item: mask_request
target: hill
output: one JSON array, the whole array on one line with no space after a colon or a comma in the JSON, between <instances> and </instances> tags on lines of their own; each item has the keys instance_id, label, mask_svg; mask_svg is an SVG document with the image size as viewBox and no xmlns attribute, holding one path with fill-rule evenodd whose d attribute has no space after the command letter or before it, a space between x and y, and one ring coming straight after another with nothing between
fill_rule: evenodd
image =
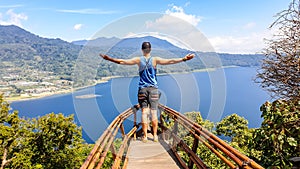
<instances>
[{"instance_id":1,"label":"hill","mask_svg":"<svg viewBox=\"0 0 300 169\"><path fill-rule=\"evenodd\" d=\"M189 51L178 47L165 40L164 40L150 36L144 37L138 37L122 39L116 38L117 37L107 38L101 37L96 39L90 40L84 40L71 42L74 44L79 45L85 45L85 47L97 47L105 50L105 52L114 56L122 58L127 58L135 53L137 55L141 55L140 48L142 42L147 41L151 42L152 46L152 55L156 55L167 58L176 57L181 57L187 53L195 51ZM201 52L199 51L195 53L200 57L200 56L208 60L212 60L218 57L221 61L223 66L258 66L261 60L264 56L261 54L235 54L223 53L205 52ZM211 66L205 65L209 67Z\"/></svg>"},{"instance_id":2,"label":"hill","mask_svg":"<svg viewBox=\"0 0 300 169\"><path fill-rule=\"evenodd\" d=\"M118 42L120 41L120 39L115 37L109 38L103 37L99 37L99 38L91 40L83 40L73 41L72 43L76 45L83 45L81 46L85 45L99 47L108 47L112 46Z\"/></svg>"},{"instance_id":3,"label":"hill","mask_svg":"<svg viewBox=\"0 0 300 169\"><path fill-rule=\"evenodd\" d=\"M0 58L1 62L7 63L8 67L5 66L5 64L1 65L0 69L5 70L2 72L10 73L5 71L6 69L11 67L20 69L21 72L29 67L33 70L50 72L56 75L63 77L72 73L72 65L78 54L81 49L81 47L67 42L60 39L54 39L42 38L16 26L12 25L10 26L0 26Z\"/></svg>"},{"instance_id":4,"label":"hill","mask_svg":"<svg viewBox=\"0 0 300 169\"><path fill-rule=\"evenodd\" d=\"M87 41L88 40L77 41L70 43L60 39L54 39L44 38L29 32L19 27L13 25L9 26L0 26L0 92L11 94L34 93L42 93L45 89L53 91L72 88L73 81L72 76L75 64L79 55L83 54L87 57L92 56L93 59L98 58L98 53L102 52L118 58L126 58L141 55L140 46L143 41L150 41L152 45L152 55L166 58L181 57L192 51L188 51L175 46L168 41L149 36L121 39L115 37L111 38L102 37ZM222 54L214 53L196 52L197 58L191 62L161 67L159 67L159 73L181 72L194 70L204 68L210 68L224 66L258 66L263 55L252 55ZM106 61L95 64L94 60L90 60L94 67L86 67L86 69L97 69L97 74L92 76L95 80L108 76L128 76L137 75L136 67L124 67L116 65ZM81 86L86 85L88 81L84 80Z\"/></svg>"},{"instance_id":5,"label":"hill","mask_svg":"<svg viewBox=\"0 0 300 169\"><path fill-rule=\"evenodd\" d=\"M73 66L78 54L82 47L69 43L60 39L53 39L43 38L33 34L19 27L13 25L7 26L0 26L0 93L3 93L7 96L18 96L22 94L36 94L48 92L54 92L63 89L70 89L71 85L71 75L73 70Z\"/></svg>"}]
</instances>

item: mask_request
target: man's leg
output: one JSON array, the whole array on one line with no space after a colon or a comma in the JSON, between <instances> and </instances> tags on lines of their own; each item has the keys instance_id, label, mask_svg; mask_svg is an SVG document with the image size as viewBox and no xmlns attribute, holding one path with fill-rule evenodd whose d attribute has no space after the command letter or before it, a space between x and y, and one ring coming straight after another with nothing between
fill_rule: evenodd
<instances>
[{"instance_id":1,"label":"man's leg","mask_svg":"<svg viewBox=\"0 0 300 169\"><path fill-rule=\"evenodd\" d=\"M157 88L151 88L149 101L150 103L150 108L152 119L152 123L153 131L154 141L157 142L158 140L157 131L158 127L158 123L157 112L159 96L159 92Z\"/></svg>"},{"instance_id":2,"label":"man's leg","mask_svg":"<svg viewBox=\"0 0 300 169\"><path fill-rule=\"evenodd\" d=\"M151 109L152 123L153 131L154 141L158 141L157 131L158 127L158 124L157 111L156 109Z\"/></svg>"},{"instance_id":3,"label":"man's leg","mask_svg":"<svg viewBox=\"0 0 300 169\"><path fill-rule=\"evenodd\" d=\"M142 113L141 121L142 125L142 130L144 134L143 138L142 139L143 142L146 142L147 141L147 137L148 121L148 114L149 110L148 105L149 104L148 101L148 93L146 89L147 88L141 88L143 89L139 89L138 94L138 101L141 107Z\"/></svg>"},{"instance_id":4,"label":"man's leg","mask_svg":"<svg viewBox=\"0 0 300 169\"><path fill-rule=\"evenodd\" d=\"M147 141L147 136L148 122L147 124L148 118L147 118L148 116L149 108L142 108L142 123L141 121L142 125L142 130L144 134L144 137L142 141Z\"/></svg>"}]
</instances>

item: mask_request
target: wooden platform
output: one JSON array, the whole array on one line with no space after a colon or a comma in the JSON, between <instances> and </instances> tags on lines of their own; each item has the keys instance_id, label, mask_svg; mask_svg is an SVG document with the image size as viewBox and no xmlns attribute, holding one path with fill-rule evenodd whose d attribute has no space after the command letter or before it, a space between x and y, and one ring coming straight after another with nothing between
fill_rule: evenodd
<instances>
[{"instance_id":1,"label":"wooden platform","mask_svg":"<svg viewBox=\"0 0 300 169\"><path fill-rule=\"evenodd\" d=\"M129 148L129 153L128 157L129 157L127 168L128 169L154 169L158 168L169 169L173 169L180 168L177 164L172 157L164 147L164 143L157 142L153 142L151 138L145 143L144 144L141 140L131 141Z\"/></svg>"}]
</instances>

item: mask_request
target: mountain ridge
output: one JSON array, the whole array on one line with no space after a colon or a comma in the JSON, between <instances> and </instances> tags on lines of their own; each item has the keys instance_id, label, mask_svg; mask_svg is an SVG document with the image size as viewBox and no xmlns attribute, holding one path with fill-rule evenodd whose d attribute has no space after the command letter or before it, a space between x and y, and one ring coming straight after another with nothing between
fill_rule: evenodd
<instances>
[{"instance_id":1,"label":"mountain ridge","mask_svg":"<svg viewBox=\"0 0 300 169\"><path fill-rule=\"evenodd\" d=\"M91 50L94 51L88 54L96 55L100 52L106 52L114 57L129 58L133 52L140 52L141 45L143 41L150 41L153 49L159 49L156 51L153 50L153 54L168 58L173 57L181 57L190 51L180 48L165 40L150 36L120 39L115 37L108 38L102 37L92 40L88 40L74 41L73 43L62 40L58 38L54 39L46 38L41 37L14 25L6 26L0 25L0 61L11 61L15 63L15 66L22 66L25 62L30 65L33 69L37 69L41 71L48 71L61 76L70 76L72 73L73 66L82 49L92 46ZM252 66L259 65L258 60L262 59L262 55L250 54L231 54L223 53L219 54L215 53L213 55L218 55L226 67L227 65L244 66ZM212 53L199 52L195 52L202 56L208 57L212 56Z\"/></svg>"},{"instance_id":2,"label":"mountain ridge","mask_svg":"<svg viewBox=\"0 0 300 169\"><path fill-rule=\"evenodd\" d=\"M137 74L136 67L119 66L110 62L105 61L101 61L98 55L101 51L113 57L127 59L135 55L141 55L141 45L143 41L150 41L153 49L151 54L167 58L180 58L191 52L176 46L165 40L149 36L120 39L116 38L106 38L102 37L91 41L79 41L71 43L58 38L54 39L46 38L41 37L14 25L8 26L0 26L0 92L8 93L8 95L31 94L35 94L41 92L49 92L57 90L66 89L70 90L73 87L82 87L108 76L131 76ZM174 65L159 67L158 73L187 72L199 69L208 68L218 68L221 66L258 66L263 56L250 54L249 55L241 54L219 54L212 52L207 53L203 52L195 52L196 58L191 61ZM85 73L79 84L74 84L74 69L78 58L83 52L88 61L92 65L87 65L81 72ZM95 69L97 74L88 74L94 72Z\"/></svg>"}]
</instances>

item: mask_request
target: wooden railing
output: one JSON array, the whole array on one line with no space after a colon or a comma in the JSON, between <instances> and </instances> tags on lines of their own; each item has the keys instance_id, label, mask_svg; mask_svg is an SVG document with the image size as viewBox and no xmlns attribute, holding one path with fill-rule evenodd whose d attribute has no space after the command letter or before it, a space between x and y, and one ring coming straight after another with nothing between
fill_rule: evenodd
<instances>
[{"instance_id":1,"label":"wooden railing","mask_svg":"<svg viewBox=\"0 0 300 169\"><path fill-rule=\"evenodd\" d=\"M198 157L196 152L200 141L204 145L219 158L229 167L233 169L239 168L248 169L263 169L263 167L258 164L232 147L228 144L204 128L203 127L187 118L182 114L168 107L164 106L160 104L159 109L168 115L168 117L174 120L174 125L172 130L163 125L164 124L162 115L160 121L161 121L160 126L162 130L162 136L164 140L167 134L173 139L173 143L170 148L176 156L183 168L193 168L193 165L196 165L197 168L210 168L204 164L203 160ZM194 139L191 150L188 145L177 135L178 129L178 124L185 128ZM187 165L178 154L178 149L186 152L190 158Z\"/></svg>"},{"instance_id":2,"label":"wooden railing","mask_svg":"<svg viewBox=\"0 0 300 169\"><path fill-rule=\"evenodd\" d=\"M112 168L119 168L121 164L122 161L123 163L123 168L126 168L126 165L128 160L127 156L123 156L128 149L128 145L132 136L135 138L135 134L137 129L138 129L139 125L136 125L136 113L139 108L139 106L137 105L133 107L128 109L114 119L98 140L96 142L94 146L89 155L84 163L81 167L81 169L100 169L102 166L107 156L109 150L112 152L113 156L114 164L113 162ZM125 119L132 115L134 115L134 123L132 129L126 134L125 132L123 123ZM119 130L121 131L123 140L118 152L117 153L114 145L113 142Z\"/></svg>"},{"instance_id":3,"label":"wooden railing","mask_svg":"<svg viewBox=\"0 0 300 169\"><path fill-rule=\"evenodd\" d=\"M159 104L160 116L160 121L159 123L161 140L164 141L168 138L169 148L175 157L181 168L191 168L195 167L205 169L210 167L206 165L204 161L198 157L197 150L200 142L204 145L220 159L224 162L224 164L233 169L241 168L246 169L264 169L259 164L247 157L213 134L198 124L188 119L182 114L163 105ZM128 146L132 138L136 139L137 130L140 128L140 124L137 124L137 113L139 106L137 105L128 109L114 119L114 120L108 127L97 141L86 160L80 169L100 169L103 165L109 151L112 153L113 161L111 168L115 169L127 167L128 157ZM178 129L179 125L186 129L193 138L193 144L191 148L178 136ZM133 115L134 117L132 129L127 133L125 133L123 121ZM113 142L119 130L122 134L122 143L117 152ZM165 118L161 115L164 114L174 121L174 125L170 128L165 125ZM188 161L181 159L183 158L179 155L179 151L184 151L188 156Z\"/></svg>"}]
</instances>

